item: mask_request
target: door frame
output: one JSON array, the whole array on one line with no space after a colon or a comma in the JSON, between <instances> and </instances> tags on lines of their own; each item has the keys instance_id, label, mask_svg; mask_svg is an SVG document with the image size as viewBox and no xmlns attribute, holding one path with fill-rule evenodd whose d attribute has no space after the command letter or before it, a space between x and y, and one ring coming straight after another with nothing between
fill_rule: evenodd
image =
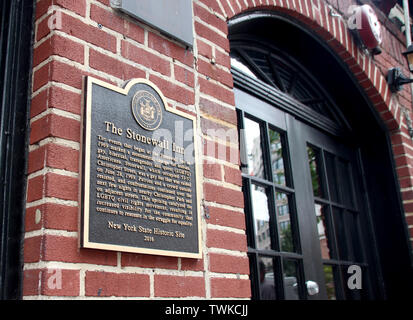
<instances>
[{"instance_id":1,"label":"door frame","mask_svg":"<svg viewBox=\"0 0 413 320\"><path fill-rule=\"evenodd\" d=\"M0 91L0 174L1 178L0 191L1 198L0 217L0 299L20 299L22 295L22 245L24 225L25 200L27 179L26 173L28 153L29 113L30 108L32 61L34 30L34 10L36 1L20 1L13 0L2 2L0 9Z\"/></svg>"},{"instance_id":2,"label":"door frame","mask_svg":"<svg viewBox=\"0 0 413 320\"><path fill-rule=\"evenodd\" d=\"M327 298L323 266L327 263L342 272L336 272L339 289L337 298L344 299L343 295L346 290L345 285L347 278L343 276L344 265L350 264L348 260L331 257L329 261L323 261L317 230L317 225L315 211L315 202L308 163L307 144L317 146L343 159L350 161L353 168L352 173L359 171L358 152L337 141L334 137L320 130L309 126L288 113L255 97L245 91L235 88L235 100L238 111L240 128L244 129L246 117L261 124L261 144L264 169L264 177L254 177L247 173L242 173L245 202L248 235L248 254L253 257L250 262L253 273L260 274L259 265L260 257L272 257L276 283L277 297L285 298L283 289L283 277L279 274L283 269L281 261L285 259L293 259L299 263L300 267L298 278L301 282L298 287L301 298L311 300L323 300ZM382 279L380 269L374 266L377 247L371 228L370 214L367 209L363 208L363 218L358 214L358 219L362 219L364 227L362 231L370 236L356 235L358 239L368 240L362 244L363 261L351 263L365 268L368 264L369 273L362 277L368 281L363 281L364 296L383 298L384 288L380 285ZM250 195L251 185L262 185L267 190L268 206L270 216L269 229L272 236L272 250L256 248L255 220L253 213L256 205ZM278 192L289 192L291 224L295 233L294 240L296 252L286 252L281 250L279 243L278 215L275 209L273 188ZM267 142L266 133L269 128L274 128L283 134L283 144L284 174L290 182L287 186L277 185L272 182L272 169L266 163L269 159L266 149ZM362 177L353 193L354 200L358 202L350 210L361 212L362 201L359 195L365 184ZM306 281L315 281L319 286L319 294L312 296L306 294L305 285ZM247 162L246 157L244 131L240 131L241 153L241 162L244 166ZM254 297L260 297L258 278L252 278ZM367 241L372 257L366 255ZM354 180L351 186L354 190Z\"/></svg>"},{"instance_id":3,"label":"door frame","mask_svg":"<svg viewBox=\"0 0 413 320\"><path fill-rule=\"evenodd\" d=\"M294 18L275 11L258 11L233 18L229 23L229 32L230 46L238 41L243 41L244 36L255 37L251 28L256 20L267 19L273 19L281 22L303 36L306 40L306 48L312 43L313 52L317 46L318 53L322 53L324 58L328 57L329 61L341 83L346 84L357 97L353 97L347 102L357 100L357 115L351 114L351 121L355 121L357 128L348 135L347 140L355 139L360 145L358 159L365 183L364 188L366 201L371 199L369 209L370 219L373 223L372 232L377 242L377 246L380 250L375 266L382 271L383 299L406 299L406 293L410 293L408 287L413 287L413 253L404 208L389 131L364 89L359 85L358 81L346 64L329 46L325 41L310 29ZM292 115L305 123L315 127L334 136L346 138L339 130L321 117L317 119L317 113L309 111L287 95L260 80L255 79L233 68L231 70L234 81L234 88L241 90ZM345 106L340 106L340 110L344 110ZM383 196L377 198L378 193ZM350 117L345 119L350 122Z\"/></svg>"}]
</instances>

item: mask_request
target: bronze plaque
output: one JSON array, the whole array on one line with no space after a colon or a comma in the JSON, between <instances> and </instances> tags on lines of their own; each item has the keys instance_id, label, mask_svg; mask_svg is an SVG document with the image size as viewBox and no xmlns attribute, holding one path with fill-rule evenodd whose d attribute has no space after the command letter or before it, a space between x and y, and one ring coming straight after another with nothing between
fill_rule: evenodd
<instances>
[{"instance_id":1,"label":"bronze plaque","mask_svg":"<svg viewBox=\"0 0 413 320\"><path fill-rule=\"evenodd\" d=\"M197 142L195 138L196 118L184 112L169 107L161 91L152 83L144 79L130 80L123 89L88 76L86 83L85 106L83 117L82 162L82 189L81 193L82 221L81 247L181 257L201 258L200 207L198 168L199 164Z\"/></svg>"}]
</instances>

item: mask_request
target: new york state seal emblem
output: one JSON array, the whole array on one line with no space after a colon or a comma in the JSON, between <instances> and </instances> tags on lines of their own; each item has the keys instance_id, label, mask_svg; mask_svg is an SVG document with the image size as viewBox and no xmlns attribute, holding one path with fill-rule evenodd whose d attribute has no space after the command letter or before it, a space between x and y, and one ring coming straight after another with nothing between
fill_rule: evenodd
<instances>
[{"instance_id":1,"label":"new york state seal emblem","mask_svg":"<svg viewBox=\"0 0 413 320\"><path fill-rule=\"evenodd\" d=\"M140 126L146 130L152 131L157 129L160 125L162 121L162 109L161 105L159 101L153 94L148 91L144 90L139 90L134 94L132 101L132 112L136 121Z\"/></svg>"}]
</instances>

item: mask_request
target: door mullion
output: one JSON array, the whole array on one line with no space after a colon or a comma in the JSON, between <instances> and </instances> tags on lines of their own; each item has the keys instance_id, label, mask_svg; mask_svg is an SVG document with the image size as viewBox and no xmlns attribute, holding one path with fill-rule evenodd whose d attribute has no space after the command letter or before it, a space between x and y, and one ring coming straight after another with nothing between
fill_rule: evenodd
<instances>
[{"instance_id":1,"label":"door mullion","mask_svg":"<svg viewBox=\"0 0 413 320\"><path fill-rule=\"evenodd\" d=\"M295 201L299 234L303 258L303 262L305 281L311 280L318 283L320 290L319 294L307 298L311 300L318 299L326 299L327 295L325 287L325 282L321 257L321 250L318 239L317 226L314 210L314 203L310 172L305 164L308 162L306 148L306 141L302 126L293 116L286 115L289 154L292 176L295 183Z\"/></svg>"}]
</instances>

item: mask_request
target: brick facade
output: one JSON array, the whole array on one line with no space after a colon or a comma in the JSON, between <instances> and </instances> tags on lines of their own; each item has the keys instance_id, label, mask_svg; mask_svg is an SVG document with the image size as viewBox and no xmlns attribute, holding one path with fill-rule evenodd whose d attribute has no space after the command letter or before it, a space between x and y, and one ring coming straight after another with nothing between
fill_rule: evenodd
<instances>
[{"instance_id":1,"label":"brick facade","mask_svg":"<svg viewBox=\"0 0 413 320\"><path fill-rule=\"evenodd\" d=\"M401 53L404 49L403 35L390 27L384 29L383 53L373 59L358 49L342 18L331 17L330 11L345 13L352 1L292 0L193 0L194 48L190 51L151 28L111 9L108 0L38 0L36 13L29 159L26 222L24 245L24 271L23 292L24 298L71 297L127 297L140 298L175 297L224 298L247 298L251 297L243 199L236 132L237 122L230 65L227 20L247 10L262 9L281 11L298 19L319 34L350 68L380 114L391 134L395 159L408 223L413 239L413 143L409 136L404 112L411 114L411 94L407 87L399 94L393 95L388 88L384 75L391 66L406 66ZM83 77L88 75L119 86L133 78L145 78L156 84L164 94L170 107L197 115L199 128L197 134L203 146L202 189L203 216L208 213L209 219L201 218L203 259L199 260L114 252L79 248L79 168ZM234 129L235 135L226 141L210 134L218 129ZM61 17L61 28L50 29L48 25L51 19Z\"/></svg>"}]
</instances>

